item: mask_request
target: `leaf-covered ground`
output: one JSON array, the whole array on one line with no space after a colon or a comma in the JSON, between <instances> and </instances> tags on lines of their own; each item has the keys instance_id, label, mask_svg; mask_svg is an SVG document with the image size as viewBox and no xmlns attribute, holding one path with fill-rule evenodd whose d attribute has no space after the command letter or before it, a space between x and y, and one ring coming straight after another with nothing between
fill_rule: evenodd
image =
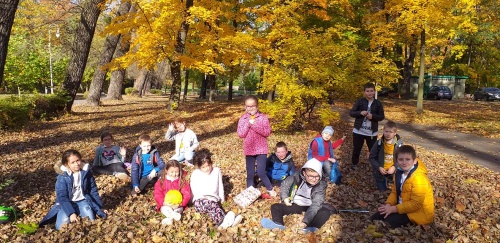
<instances>
[{"instance_id":1,"label":"leaf-covered ground","mask_svg":"<svg viewBox=\"0 0 500 243\"><path fill-rule=\"evenodd\" d=\"M188 118L189 125L197 134L201 146L211 150L216 165L221 167L225 176L225 185L228 201L223 205L226 210L233 210L244 216L244 221L238 227L220 231L210 223L208 217L195 213L191 207L186 211L181 222L168 227L160 225L162 216L150 209L155 205L151 189L147 194L136 197L129 196L130 184L107 175L96 177L101 196L110 214L107 220L98 219L92 222L84 220L81 224L72 224L68 229L57 232L52 225L43 227L31 235L20 234L17 227L9 224L0 225L0 239L9 242L228 242L462 242L497 242L500 237L500 174L472 164L460 157L446 155L417 148L419 155L426 164L435 191L436 207L435 223L429 227L422 228L417 226L394 230L389 230L379 223L369 222L367 213L343 213L335 215L315 234L304 235L296 233L295 225L300 222L301 216L286 217L285 222L288 227L285 231L270 231L262 228L259 222L262 217L270 217L270 206L279 200L259 200L246 209L239 208L231 199L245 188L245 170L241 139L236 136L236 123L244 108L241 101L208 103L194 100L188 102L184 112L166 113L165 106L166 99L162 97L151 97L142 99L127 98L119 102L104 101L104 105L99 107L76 106L74 114L63 117L59 120L34 124L19 132L1 132L0 145L0 204L18 207L19 223L27 224L40 221L55 200L54 186L56 177L52 167L65 149L74 148L81 152L85 160L91 160L102 130L111 130L117 143L123 143L128 149L129 159L141 133L150 133L164 160L173 154L174 144L163 139L169 122L179 115ZM370 168L365 160L356 171L349 170L351 140L349 136L345 144L335 152L342 165L344 185L329 185L327 200L340 209L367 208L373 212L379 204L383 203L388 194L377 192L372 182ZM321 127L312 123L306 131L298 133L274 133L268 138L271 148L277 141L286 141L299 167L305 162L309 142ZM338 121L332 124L336 131L334 139L339 138L344 131L349 135L353 125ZM395 116L405 105L400 102L384 102L388 117ZM450 112L463 107L458 103ZM444 102L449 106L456 103Z\"/></svg>"},{"instance_id":2,"label":"leaf-covered ground","mask_svg":"<svg viewBox=\"0 0 500 243\"><path fill-rule=\"evenodd\" d=\"M387 99L383 99L385 111L385 116L399 123L412 123L439 127L454 131L459 131L478 135L489 138L500 138L500 102L492 102L465 100L464 99L448 101L446 100L424 100L423 106L424 110L424 115L416 115L416 100ZM340 101L335 104L349 110L352 106L353 102L344 102Z\"/></svg>"}]
</instances>

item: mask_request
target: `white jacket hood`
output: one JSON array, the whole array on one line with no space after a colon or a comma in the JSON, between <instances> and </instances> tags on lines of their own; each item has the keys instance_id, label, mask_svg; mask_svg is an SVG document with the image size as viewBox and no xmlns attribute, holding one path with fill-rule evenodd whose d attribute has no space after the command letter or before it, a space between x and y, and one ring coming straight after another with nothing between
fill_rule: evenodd
<instances>
[{"instance_id":1,"label":"white jacket hood","mask_svg":"<svg viewBox=\"0 0 500 243\"><path fill-rule=\"evenodd\" d=\"M302 171L307 168L313 169L315 171L320 175L320 179L322 179L322 163L318 160L314 158L308 160L304 165L301 170ZM303 176L302 172L300 175Z\"/></svg>"}]
</instances>

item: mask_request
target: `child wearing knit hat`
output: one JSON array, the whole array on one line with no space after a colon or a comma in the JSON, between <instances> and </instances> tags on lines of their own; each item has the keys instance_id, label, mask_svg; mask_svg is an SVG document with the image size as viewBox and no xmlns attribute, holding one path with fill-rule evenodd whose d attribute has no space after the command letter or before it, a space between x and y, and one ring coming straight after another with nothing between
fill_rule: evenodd
<instances>
[{"instance_id":1,"label":"child wearing knit hat","mask_svg":"<svg viewBox=\"0 0 500 243\"><path fill-rule=\"evenodd\" d=\"M337 140L333 145L330 140L334 133L334 129L330 126L326 126L319 135L318 135L311 141L308 152L308 159L314 158L318 160L322 163L323 167L323 174L326 179L329 179L331 171L332 165L338 161L334 157L334 150L344 142L346 136L344 135L341 139Z\"/></svg>"}]
</instances>

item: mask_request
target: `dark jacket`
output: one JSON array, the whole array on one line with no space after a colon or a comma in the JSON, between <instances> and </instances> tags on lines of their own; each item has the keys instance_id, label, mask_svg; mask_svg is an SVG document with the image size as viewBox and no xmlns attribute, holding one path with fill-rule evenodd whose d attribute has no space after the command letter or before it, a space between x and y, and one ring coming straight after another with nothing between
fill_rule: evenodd
<instances>
[{"instance_id":1,"label":"dark jacket","mask_svg":"<svg viewBox=\"0 0 500 243\"><path fill-rule=\"evenodd\" d=\"M365 116L361 115L361 111L367 111L369 102L366 98L361 98L356 101L349 113L351 117L355 118L354 128L359 129L361 128ZM370 108L370 112L372 115L371 124L372 132L378 131L378 122L384 120L385 116L382 104L378 99L374 99Z\"/></svg>"},{"instance_id":2,"label":"dark jacket","mask_svg":"<svg viewBox=\"0 0 500 243\"><path fill-rule=\"evenodd\" d=\"M143 168L142 163L142 149L138 146L134 155L133 156L131 163L132 164L131 169L131 175L132 185L139 185L142 173ZM162 170L164 168L165 164L156 148L153 145L149 153L151 155L150 157L150 161L147 161L153 163L154 169L158 172Z\"/></svg>"},{"instance_id":3,"label":"dark jacket","mask_svg":"<svg viewBox=\"0 0 500 243\"><path fill-rule=\"evenodd\" d=\"M60 170L55 170L58 174L55 187L56 191L56 201L47 214L38 225L41 226L54 222L57 216L58 211L63 209L67 216L76 213L71 203L73 183L73 176L67 170L65 166L61 166ZM88 202L94 212L101 218L105 218L108 216L103 211L103 205L99 195L95 180L89 165L86 163L81 171L81 188L86 201Z\"/></svg>"},{"instance_id":4,"label":"dark jacket","mask_svg":"<svg viewBox=\"0 0 500 243\"><path fill-rule=\"evenodd\" d=\"M321 163L316 159L311 159L305 163L301 170L297 172L291 176L287 177L282 183L280 187L280 192L281 200L284 201L284 199L291 197L293 198L297 189L302 183L306 183L305 179L303 176L302 171L306 168L310 168L315 170L320 176L320 180L316 185L312 186L310 198L312 203L307 210L302 221L303 223L308 224L313 220L317 213L322 207L325 201L326 189L328 183L323 179L322 172L322 167Z\"/></svg>"},{"instance_id":5,"label":"dark jacket","mask_svg":"<svg viewBox=\"0 0 500 243\"><path fill-rule=\"evenodd\" d=\"M266 162L267 172L268 177L275 180L283 180L287 177L294 174L296 172L296 168L294 164L291 151L288 151L288 152L284 159L282 160L281 160L277 157L275 153L273 153L268 157Z\"/></svg>"},{"instance_id":6,"label":"dark jacket","mask_svg":"<svg viewBox=\"0 0 500 243\"><path fill-rule=\"evenodd\" d=\"M382 138L378 140L374 146L372 148L370 152L369 160L372 166L377 169L380 167L384 167L384 160L385 162L384 153L384 147L383 142L384 138L382 136ZM393 138L394 142L394 154L393 152L394 156L396 152L396 149L402 146L403 142L398 134L395 134L397 135ZM394 165L396 165L395 156L394 157Z\"/></svg>"}]
</instances>

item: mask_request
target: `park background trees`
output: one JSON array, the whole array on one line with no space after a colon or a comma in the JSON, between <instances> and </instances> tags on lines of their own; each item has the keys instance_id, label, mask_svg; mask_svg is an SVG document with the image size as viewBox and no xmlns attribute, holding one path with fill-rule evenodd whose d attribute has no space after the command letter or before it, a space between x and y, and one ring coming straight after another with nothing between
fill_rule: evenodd
<instances>
[{"instance_id":1,"label":"park background trees","mask_svg":"<svg viewBox=\"0 0 500 243\"><path fill-rule=\"evenodd\" d=\"M227 99L232 99L234 81L245 87L254 86L264 101L262 109L272 115L281 114L277 127L302 127L314 114L326 123L334 117L326 101L328 97L351 98L361 95L361 86L368 81L377 83L379 87L397 83L401 94L408 95L411 76L418 75L422 80L425 73L445 75L469 76L470 87L500 85L498 56L500 24L496 13L499 7L497 1L447 0L405 1L382 0L364 1L299 0L289 1L247 1L211 0L189 1L172 0L158 1L112 2L84 0L68 2L60 1L20 1L13 27L1 88L8 93L18 89L41 92L48 83L46 45L51 28L60 28L62 38L52 38L54 82L70 95L68 112L77 92L88 91L87 102L98 106L102 91L114 99L120 99L124 88L134 86L140 96L153 89L169 88L170 102L165 106L170 110L182 109L182 94L187 92L188 82L200 89L199 97L213 102L217 90L227 90ZM417 111L422 112L422 90L418 90ZM89 22L86 13L92 13L93 17ZM92 28L97 28L97 34L93 34Z\"/></svg>"}]
</instances>

